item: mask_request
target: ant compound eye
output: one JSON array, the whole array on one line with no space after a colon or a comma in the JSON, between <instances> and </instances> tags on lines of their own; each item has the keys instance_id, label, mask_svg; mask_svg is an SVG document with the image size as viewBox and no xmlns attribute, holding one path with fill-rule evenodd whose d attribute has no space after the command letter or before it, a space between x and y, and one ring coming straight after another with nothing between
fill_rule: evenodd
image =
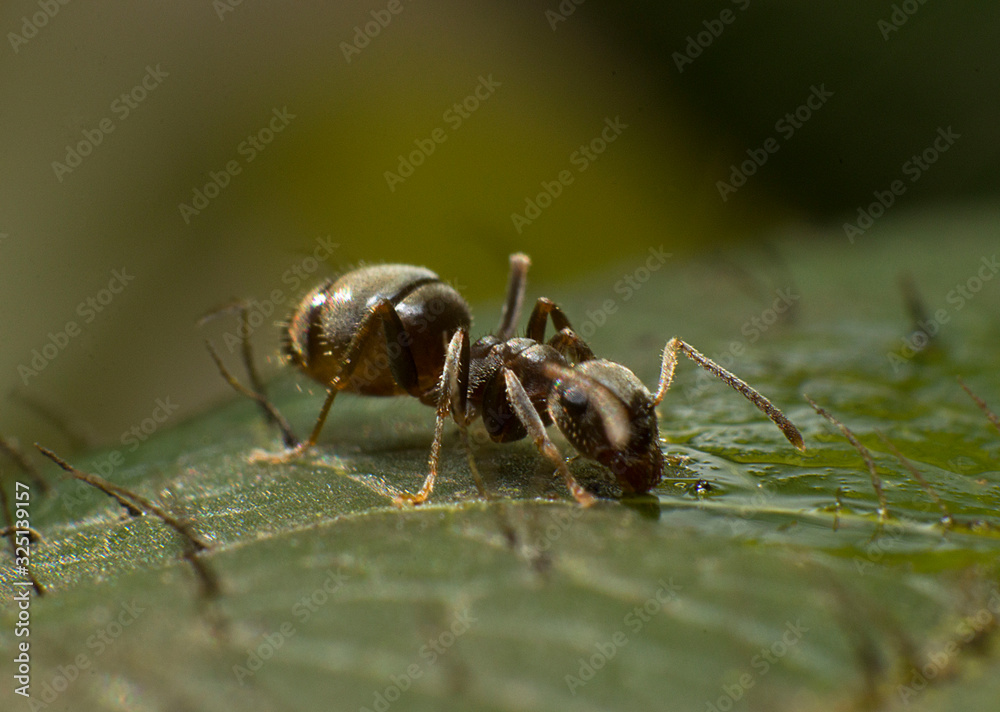
<instances>
[{"instance_id":1,"label":"ant compound eye","mask_svg":"<svg viewBox=\"0 0 1000 712\"><path fill-rule=\"evenodd\" d=\"M564 390L562 397L562 402L564 407L568 410L576 412L581 412L587 408L589 401L588 397L584 390L576 386L570 386Z\"/></svg>"}]
</instances>

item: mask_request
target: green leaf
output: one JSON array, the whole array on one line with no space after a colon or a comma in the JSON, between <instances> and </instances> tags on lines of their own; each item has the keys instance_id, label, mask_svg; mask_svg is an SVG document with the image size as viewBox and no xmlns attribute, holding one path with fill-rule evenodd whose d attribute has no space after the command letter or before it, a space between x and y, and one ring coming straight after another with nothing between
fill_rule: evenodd
<instances>
[{"instance_id":1,"label":"green leaf","mask_svg":"<svg viewBox=\"0 0 1000 712\"><path fill-rule=\"evenodd\" d=\"M955 380L958 375L996 410L1000 405L996 357L998 281L979 272L997 245L994 229L927 219L919 225L893 224L852 246L838 233L827 242L782 242L773 253L751 252L645 270L641 258L579 283L548 290L599 354L626 364L652 387L664 341L675 334L748 380L802 428L808 450L799 454L750 403L685 360L660 411L663 448L674 460L653 494L579 509L528 442L498 446L474 430L475 457L496 500L479 500L456 432L447 431L441 477L430 503L414 510L392 507L391 493L418 490L426 471L434 412L412 400L338 398L317 451L290 465L248 464L251 450L281 448L252 403L239 399L152 438L107 478L154 499L214 543L203 559L221 578L222 596L202 601L178 535L150 516L128 519L106 496L48 470L56 494L31 500L31 524L46 535L32 550L34 570L48 594L30 601L31 693L49 709L252 710L321 709L629 710L680 709L990 709L1000 691L1000 659L993 631L1000 611L996 559L1000 537L1000 437ZM932 314L944 309L934 346L910 358L890 359L911 329L896 282L902 255ZM804 402L803 391L845 423L872 452L891 512L885 522L860 455ZM311 426L323 394L300 394L300 380L285 373L271 384L275 401L301 433ZM946 530L936 505L876 434L884 432L939 493L958 525ZM12 652L18 610L6 585L0 640ZM600 467L577 460L573 471L594 487L609 476ZM100 473L111 452L70 456L79 468ZM496 304L477 311L479 334L496 320ZM980 275L979 290L960 302L952 291ZM6 685L0 695L5 710L24 707ZM21 580L7 559L2 581Z\"/></svg>"}]
</instances>

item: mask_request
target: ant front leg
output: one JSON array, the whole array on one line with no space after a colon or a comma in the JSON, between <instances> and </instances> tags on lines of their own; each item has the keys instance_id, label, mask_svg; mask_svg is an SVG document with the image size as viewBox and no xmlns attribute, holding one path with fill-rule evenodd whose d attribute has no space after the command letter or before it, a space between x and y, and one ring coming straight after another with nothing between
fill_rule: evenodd
<instances>
[{"instance_id":1,"label":"ant front leg","mask_svg":"<svg viewBox=\"0 0 1000 712\"><path fill-rule=\"evenodd\" d=\"M677 361L677 353L680 352L733 388L751 402L774 422L793 446L800 450L805 450L802 436L794 424L766 398L739 378L702 354L685 342L675 337L669 340L663 351L659 386L653 401L654 405L659 405L671 385Z\"/></svg>"},{"instance_id":2,"label":"ant front leg","mask_svg":"<svg viewBox=\"0 0 1000 712\"><path fill-rule=\"evenodd\" d=\"M438 401L434 436L428 465L429 473L417 494L400 494L395 501L397 505L410 504L420 504L427 500L432 492L436 480L445 423L450 413L459 426L469 459L470 467L480 493L485 497L486 491L472 457L467 436L467 403L470 361L470 351L467 330L461 327L453 336L447 349L444 366L438 388Z\"/></svg>"},{"instance_id":3,"label":"ant front leg","mask_svg":"<svg viewBox=\"0 0 1000 712\"><path fill-rule=\"evenodd\" d=\"M576 480L556 447L548 436L543 423L519 379L510 369L505 367L503 371L506 384L507 395L517 417L524 426L539 452L554 464L563 477L570 492L581 506L588 507L596 502L595 497L585 490Z\"/></svg>"},{"instance_id":4,"label":"ant front leg","mask_svg":"<svg viewBox=\"0 0 1000 712\"><path fill-rule=\"evenodd\" d=\"M543 343L548 318L551 316L553 324L557 331L561 331L565 329L572 329L570 322L560 307L548 298L541 297L536 302L529 319L525 337Z\"/></svg>"},{"instance_id":5,"label":"ant front leg","mask_svg":"<svg viewBox=\"0 0 1000 712\"><path fill-rule=\"evenodd\" d=\"M567 327L560 330L549 340L548 345L554 348L561 354L565 356L569 356L577 363L594 359L595 355L589 345L571 329Z\"/></svg>"},{"instance_id":6,"label":"ant front leg","mask_svg":"<svg viewBox=\"0 0 1000 712\"><path fill-rule=\"evenodd\" d=\"M364 319L349 344L337 374L327 386L328 392L309 437L297 445L277 454L257 453L251 456L251 462L283 463L293 460L315 445L338 392L346 387L361 361L361 356L372 339L383 337L389 342L400 345L399 351L389 350L389 367L398 384L412 394L416 394L418 384L416 367L409 345L409 339L405 338L405 329L391 302L383 298L378 301ZM378 326L382 326L383 335L377 334Z\"/></svg>"}]
</instances>

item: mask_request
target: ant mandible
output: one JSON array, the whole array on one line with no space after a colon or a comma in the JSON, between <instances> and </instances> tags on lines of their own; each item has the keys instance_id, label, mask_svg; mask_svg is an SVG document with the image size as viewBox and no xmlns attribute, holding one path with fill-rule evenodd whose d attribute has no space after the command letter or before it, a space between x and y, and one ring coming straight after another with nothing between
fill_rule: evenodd
<instances>
[{"instance_id":1,"label":"ant mandible","mask_svg":"<svg viewBox=\"0 0 1000 712\"><path fill-rule=\"evenodd\" d=\"M742 394L772 420L796 449L805 450L801 434L779 409L743 381L680 339L670 338L663 351L658 389L653 395L625 365L596 357L590 347L575 333L563 311L549 299L539 297L531 313L524 338L514 336L524 299L529 258L521 253L511 255L506 296L497 330L469 345L469 307L458 292L426 268L392 264L364 267L327 281L310 291L290 318L284 333L283 352L288 361L327 388L327 395L310 436L300 443L266 398L251 365L248 345L244 354L256 390L245 389L225 371L213 349L212 354L229 384L258 401L284 432L287 449L279 454L256 454L255 461L288 462L314 446L338 392L385 396L408 394L437 409L427 477L418 493L398 495L396 504L420 504L430 497L437 476L444 425L449 416L455 420L468 450L467 427L479 416L493 442L514 442L530 436L540 453L552 463L577 501L585 507L597 501L576 480L545 429L553 422L580 454L609 468L625 492L647 493L662 479L664 463L655 411L670 387L680 352ZM546 343L545 330L550 317L556 332ZM484 490L470 453L470 465L480 491Z\"/></svg>"}]
</instances>

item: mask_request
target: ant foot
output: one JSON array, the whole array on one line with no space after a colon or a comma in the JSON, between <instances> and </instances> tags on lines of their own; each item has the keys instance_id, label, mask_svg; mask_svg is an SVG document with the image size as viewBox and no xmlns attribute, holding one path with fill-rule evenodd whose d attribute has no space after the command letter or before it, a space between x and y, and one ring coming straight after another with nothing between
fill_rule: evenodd
<instances>
[{"instance_id":1,"label":"ant foot","mask_svg":"<svg viewBox=\"0 0 1000 712\"><path fill-rule=\"evenodd\" d=\"M408 506L417 506L425 502L427 498L427 495L420 493L414 494L403 493L396 496L393 500L394 505L401 508Z\"/></svg>"},{"instance_id":2,"label":"ant foot","mask_svg":"<svg viewBox=\"0 0 1000 712\"><path fill-rule=\"evenodd\" d=\"M249 455L248 459L249 463L254 464L264 463L271 464L286 464L300 457L311 446L307 441L292 448L290 448L278 453L269 453L262 450L255 450Z\"/></svg>"},{"instance_id":3,"label":"ant foot","mask_svg":"<svg viewBox=\"0 0 1000 712\"><path fill-rule=\"evenodd\" d=\"M572 493L581 507L588 508L597 503L597 498L592 495L581 487L578 487L573 489Z\"/></svg>"}]
</instances>

